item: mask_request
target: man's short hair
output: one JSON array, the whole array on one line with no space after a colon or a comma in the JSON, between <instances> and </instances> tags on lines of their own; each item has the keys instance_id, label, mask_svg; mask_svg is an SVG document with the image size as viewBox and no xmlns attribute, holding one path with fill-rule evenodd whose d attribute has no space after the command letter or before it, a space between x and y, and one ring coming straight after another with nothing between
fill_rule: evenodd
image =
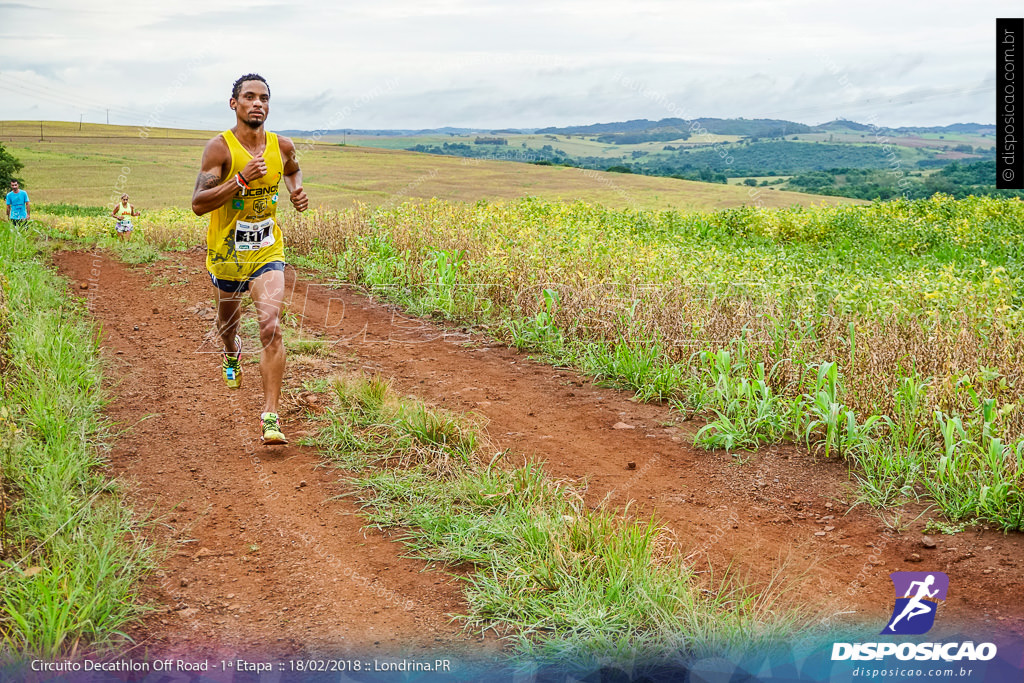
<instances>
[{"instance_id":1,"label":"man's short hair","mask_svg":"<svg viewBox=\"0 0 1024 683\"><path fill-rule=\"evenodd\" d=\"M251 73L242 76L234 82L231 97L236 100L239 97L243 83L247 81L251 81L253 80L263 82L267 87L269 97L270 91L269 85L264 77L258 74Z\"/></svg>"}]
</instances>

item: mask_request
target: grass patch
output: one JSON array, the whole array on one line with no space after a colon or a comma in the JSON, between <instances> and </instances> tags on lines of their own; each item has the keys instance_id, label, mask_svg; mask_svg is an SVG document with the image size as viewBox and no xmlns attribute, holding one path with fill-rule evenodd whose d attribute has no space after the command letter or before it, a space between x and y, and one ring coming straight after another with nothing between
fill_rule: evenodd
<instances>
[{"instance_id":1,"label":"grass patch","mask_svg":"<svg viewBox=\"0 0 1024 683\"><path fill-rule=\"evenodd\" d=\"M100 245L109 249L123 262L130 265L138 265L151 263L164 258L160 249L151 243L141 239L133 239L129 241L123 241L116 238L108 240L102 240Z\"/></svg>"},{"instance_id":2,"label":"grass patch","mask_svg":"<svg viewBox=\"0 0 1024 683\"><path fill-rule=\"evenodd\" d=\"M320 357L326 357L330 355L332 349L330 342L314 338L303 337L296 333L285 332L284 346L289 354L293 354Z\"/></svg>"},{"instance_id":3,"label":"grass patch","mask_svg":"<svg viewBox=\"0 0 1024 683\"><path fill-rule=\"evenodd\" d=\"M111 209L107 207L99 206L84 206L75 204L61 203L49 203L37 204L33 203L32 208L34 212L49 214L54 216L69 217L73 216L78 217L105 217L110 215Z\"/></svg>"},{"instance_id":4,"label":"grass patch","mask_svg":"<svg viewBox=\"0 0 1024 683\"><path fill-rule=\"evenodd\" d=\"M3 352L3 383L0 392L0 429L5 433L0 450L0 469L9 503L0 573L0 645L5 655L52 657L73 655L84 647L101 648L117 640L124 625L139 615L134 586L150 565L151 549L138 536L138 526L121 500L115 483L103 477L101 451L108 434L101 412L103 397L95 331L81 306L64 299L58 283L38 255L35 242L0 222L0 277L5 303L0 314L6 319Z\"/></svg>"},{"instance_id":5,"label":"grass patch","mask_svg":"<svg viewBox=\"0 0 1024 683\"><path fill-rule=\"evenodd\" d=\"M655 521L588 507L575 487L550 481L537 464L509 467L500 455L488 460L481 455L486 441L479 426L465 417L395 395L384 380L359 375L339 378L334 385L335 407L323 416L316 444L340 466L358 473L352 481L369 523L383 529L400 528L403 540L415 557L465 570L465 590L471 613L462 617L470 628L496 629L514 640L520 653L534 658L585 665L622 658L653 660L746 647L793 634L805 616L781 607L777 587L758 594L731 580L698 576L662 526Z\"/></svg>"}]
</instances>

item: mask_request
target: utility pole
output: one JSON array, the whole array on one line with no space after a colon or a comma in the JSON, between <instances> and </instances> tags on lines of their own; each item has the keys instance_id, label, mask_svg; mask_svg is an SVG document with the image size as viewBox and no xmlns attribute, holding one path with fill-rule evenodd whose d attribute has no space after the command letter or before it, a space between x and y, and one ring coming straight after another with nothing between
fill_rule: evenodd
<instances>
[{"instance_id":1,"label":"utility pole","mask_svg":"<svg viewBox=\"0 0 1024 683\"><path fill-rule=\"evenodd\" d=\"M81 132L82 128L82 123L84 116L83 114L80 114L80 127L79 129Z\"/></svg>"},{"instance_id":2,"label":"utility pole","mask_svg":"<svg viewBox=\"0 0 1024 683\"><path fill-rule=\"evenodd\" d=\"M106 122L108 126L109 124L109 108L107 108L106 111Z\"/></svg>"}]
</instances>

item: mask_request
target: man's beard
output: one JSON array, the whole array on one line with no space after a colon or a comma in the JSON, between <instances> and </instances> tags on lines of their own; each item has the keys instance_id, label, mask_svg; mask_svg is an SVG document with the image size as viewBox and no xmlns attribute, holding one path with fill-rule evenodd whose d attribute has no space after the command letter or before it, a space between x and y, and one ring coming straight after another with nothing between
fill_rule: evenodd
<instances>
[{"instance_id":1,"label":"man's beard","mask_svg":"<svg viewBox=\"0 0 1024 683\"><path fill-rule=\"evenodd\" d=\"M244 119L243 123L253 130L260 128L264 124L264 119L255 120L248 119Z\"/></svg>"}]
</instances>

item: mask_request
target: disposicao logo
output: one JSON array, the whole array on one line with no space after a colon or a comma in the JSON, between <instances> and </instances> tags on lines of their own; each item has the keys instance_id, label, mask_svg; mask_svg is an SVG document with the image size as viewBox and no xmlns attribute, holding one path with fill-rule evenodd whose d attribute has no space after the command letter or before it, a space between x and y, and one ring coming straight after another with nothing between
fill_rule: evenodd
<instances>
[{"instance_id":1,"label":"disposicao logo","mask_svg":"<svg viewBox=\"0 0 1024 683\"><path fill-rule=\"evenodd\" d=\"M944 572L892 572L890 578L894 587L896 599L892 615L880 635L917 635L927 633L934 624L938 602L946 600L949 583L949 577ZM975 643L967 641L942 643L934 642L910 643L880 642L834 643L831 657L832 661L849 660L881 660L891 655L900 660L935 661L989 661L997 655L997 646L992 643Z\"/></svg>"},{"instance_id":2,"label":"disposicao logo","mask_svg":"<svg viewBox=\"0 0 1024 683\"><path fill-rule=\"evenodd\" d=\"M946 599L949 583L948 576L942 572L892 572L890 577L895 589L896 601L892 616L881 634L919 635L928 632L934 624L938 602Z\"/></svg>"}]
</instances>

